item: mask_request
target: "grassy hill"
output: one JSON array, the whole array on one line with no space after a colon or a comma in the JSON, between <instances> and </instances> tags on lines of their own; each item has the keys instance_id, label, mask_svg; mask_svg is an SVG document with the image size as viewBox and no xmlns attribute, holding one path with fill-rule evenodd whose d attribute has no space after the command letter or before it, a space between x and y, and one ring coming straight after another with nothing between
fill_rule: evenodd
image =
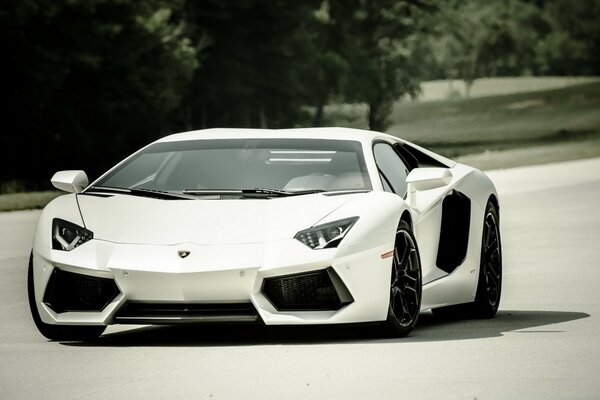
<instances>
[{"instance_id":1,"label":"grassy hill","mask_svg":"<svg viewBox=\"0 0 600 400\"><path fill-rule=\"evenodd\" d=\"M526 93L450 101L440 101L416 103L399 103L394 107L391 126L389 133L417 142L450 156L454 156L485 151L580 140L586 140L600 133L600 82L559 89Z\"/></svg>"},{"instance_id":2,"label":"grassy hill","mask_svg":"<svg viewBox=\"0 0 600 400\"><path fill-rule=\"evenodd\" d=\"M504 77L482 78L476 80L470 91L470 96L474 98L486 96L495 96L528 92L557 89L571 86L596 82L600 81L600 77L573 77L542 76L538 77ZM438 80L425 82L421 83L421 93L419 96L419 101L445 100L452 97L465 97L466 86L463 80Z\"/></svg>"},{"instance_id":3,"label":"grassy hill","mask_svg":"<svg viewBox=\"0 0 600 400\"><path fill-rule=\"evenodd\" d=\"M54 191L46 191L42 192L30 192L20 193L0 194L0 212L9 211L25 210L41 208L58 196L65 194L64 192Z\"/></svg>"},{"instance_id":4,"label":"grassy hill","mask_svg":"<svg viewBox=\"0 0 600 400\"><path fill-rule=\"evenodd\" d=\"M494 168L588 157L600 156L600 80L557 89L464 99L420 102L398 102L393 109L389 133L419 144L452 158L468 156L467 160L475 160L474 165L485 168ZM366 107L362 105L338 105L327 108L327 125L333 125L366 128ZM505 155L491 163L479 162L496 155L496 152L521 149L521 155L514 159ZM525 150L531 150L531 158L527 156ZM525 84L528 78L523 78Z\"/></svg>"}]
</instances>

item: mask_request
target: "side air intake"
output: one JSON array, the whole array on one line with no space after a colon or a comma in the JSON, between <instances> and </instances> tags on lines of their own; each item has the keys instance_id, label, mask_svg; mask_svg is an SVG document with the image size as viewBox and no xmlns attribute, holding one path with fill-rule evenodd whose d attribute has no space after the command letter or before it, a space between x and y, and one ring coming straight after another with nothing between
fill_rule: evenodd
<instances>
[{"instance_id":1,"label":"side air intake","mask_svg":"<svg viewBox=\"0 0 600 400\"><path fill-rule=\"evenodd\" d=\"M463 263L466 257L469 240L471 205L470 199L465 195L457 191L453 191L452 193L444 198L442 206L442 216L440 237L436 265L442 270L448 273L452 272Z\"/></svg>"}]
</instances>

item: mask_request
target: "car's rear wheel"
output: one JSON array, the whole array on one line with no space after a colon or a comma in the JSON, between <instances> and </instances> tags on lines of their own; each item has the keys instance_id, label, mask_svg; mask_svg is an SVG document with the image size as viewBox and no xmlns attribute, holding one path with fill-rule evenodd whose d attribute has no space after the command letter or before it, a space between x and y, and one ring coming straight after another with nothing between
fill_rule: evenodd
<instances>
[{"instance_id":1,"label":"car's rear wheel","mask_svg":"<svg viewBox=\"0 0 600 400\"><path fill-rule=\"evenodd\" d=\"M32 317L37 328L42 335L51 340L63 341L82 341L95 339L103 333L107 326L83 326L61 325L55 325L47 324L42 321L37 308L35 297L33 275L33 254L31 254L29 261L27 282L28 298Z\"/></svg>"},{"instance_id":2,"label":"car's rear wheel","mask_svg":"<svg viewBox=\"0 0 600 400\"><path fill-rule=\"evenodd\" d=\"M390 298L387 320L384 325L387 334L397 337L407 336L412 330L417 322L420 310L422 289L421 264L417 244L409 224L401 219L396 234L391 273Z\"/></svg>"},{"instance_id":3,"label":"car's rear wheel","mask_svg":"<svg viewBox=\"0 0 600 400\"><path fill-rule=\"evenodd\" d=\"M474 318L493 318L497 312L500 302L502 283L502 258L500 232L498 211L492 202L488 202L484 216L484 222L482 236L482 245L480 259L480 268L476 296L474 302L461 305L440 308L432 310L435 316L445 318L457 318L461 317Z\"/></svg>"},{"instance_id":4,"label":"car's rear wheel","mask_svg":"<svg viewBox=\"0 0 600 400\"><path fill-rule=\"evenodd\" d=\"M482 243L481 260L477 291L475 300L473 304L473 316L480 318L490 318L496 315L499 306L501 294L502 280L502 259L500 234L498 213L493 204L489 202L486 208L484 223Z\"/></svg>"}]
</instances>

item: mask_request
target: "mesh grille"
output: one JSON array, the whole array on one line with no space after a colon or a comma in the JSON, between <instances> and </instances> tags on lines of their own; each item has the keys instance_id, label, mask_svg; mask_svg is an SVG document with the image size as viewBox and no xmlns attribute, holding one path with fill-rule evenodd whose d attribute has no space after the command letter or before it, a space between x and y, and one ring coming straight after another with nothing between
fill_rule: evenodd
<instances>
[{"instance_id":1,"label":"mesh grille","mask_svg":"<svg viewBox=\"0 0 600 400\"><path fill-rule=\"evenodd\" d=\"M68 272L55 268L53 271L47 286L43 302L53 310L58 313L70 311L101 311L120 293L113 279L102 278Z\"/></svg>"},{"instance_id":2,"label":"mesh grille","mask_svg":"<svg viewBox=\"0 0 600 400\"><path fill-rule=\"evenodd\" d=\"M270 278L265 278L263 285L263 292L272 304L279 310L337 310L343 305L327 270Z\"/></svg>"}]
</instances>

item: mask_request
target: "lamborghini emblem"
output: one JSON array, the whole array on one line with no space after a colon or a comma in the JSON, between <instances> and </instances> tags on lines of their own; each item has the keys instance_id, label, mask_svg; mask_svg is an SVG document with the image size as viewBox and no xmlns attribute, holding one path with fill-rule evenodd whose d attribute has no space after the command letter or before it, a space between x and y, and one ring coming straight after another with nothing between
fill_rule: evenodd
<instances>
[{"instance_id":1,"label":"lamborghini emblem","mask_svg":"<svg viewBox=\"0 0 600 400\"><path fill-rule=\"evenodd\" d=\"M190 253L190 251L186 250L179 250L178 253L179 257L184 258L186 258Z\"/></svg>"}]
</instances>

